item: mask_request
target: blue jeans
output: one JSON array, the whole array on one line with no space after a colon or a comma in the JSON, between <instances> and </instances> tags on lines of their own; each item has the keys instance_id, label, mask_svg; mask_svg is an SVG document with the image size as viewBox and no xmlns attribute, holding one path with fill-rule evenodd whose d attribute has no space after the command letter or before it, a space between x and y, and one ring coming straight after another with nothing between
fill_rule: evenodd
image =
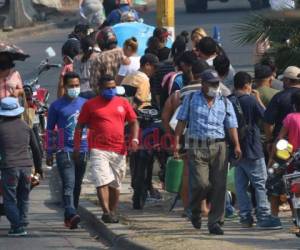
<instances>
[{"instance_id":1,"label":"blue jeans","mask_svg":"<svg viewBox=\"0 0 300 250\"><path fill-rule=\"evenodd\" d=\"M230 216L234 214L235 210L235 209L232 205L232 201L229 191L226 191L225 210L225 216Z\"/></svg>"},{"instance_id":2,"label":"blue jeans","mask_svg":"<svg viewBox=\"0 0 300 250\"><path fill-rule=\"evenodd\" d=\"M14 168L1 169L2 175L3 196L5 213L11 225L12 230L21 226L27 226L28 224L29 197L31 180L31 167L20 167Z\"/></svg>"},{"instance_id":3,"label":"blue jeans","mask_svg":"<svg viewBox=\"0 0 300 250\"><path fill-rule=\"evenodd\" d=\"M267 199L266 191L266 187L267 171L266 169L265 158L255 160L243 159L236 164L235 178L236 192L238 202L240 210L240 215L241 219L248 219L251 215L252 209L252 205L251 201L247 192L249 185L250 181L255 191L256 201L257 205L256 216L258 221L270 216L270 205Z\"/></svg>"},{"instance_id":4,"label":"blue jeans","mask_svg":"<svg viewBox=\"0 0 300 250\"><path fill-rule=\"evenodd\" d=\"M81 186L82 182L85 172L87 161L87 153L80 153L80 161L78 165L74 164L72 153L61 152L56 154L56 158L58 170L62 181L63 189L63 199L65 211L65 219L68 219L77 214L76 208L78 208L79 198L81 190Z\"/></svg>"}]
</instances>

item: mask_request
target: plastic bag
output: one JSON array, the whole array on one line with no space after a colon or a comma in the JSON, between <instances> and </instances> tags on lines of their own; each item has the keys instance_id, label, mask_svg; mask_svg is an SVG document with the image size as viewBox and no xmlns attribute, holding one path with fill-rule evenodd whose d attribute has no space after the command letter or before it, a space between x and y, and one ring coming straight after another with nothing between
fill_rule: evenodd
<instances>
[{"instance_id":1,"label":"plastic bag","mask_svg":"<svg viewBox=\"0 0 300 250\"><path fill-rule=\"evenodd\" d=\"M232 168L229 168L227 176L227 190L233 193L235 193L236 192L235 187L235 167L230 167Z\"/></svg>"},{"instance_id":2,"label":"plastic bag","mask_svg":"<svg viewBox=\"0 0 300 250\"><path fill-rule=\"evenodd\" d=\"M286 9L294 9L295 7L295 1L293 0L270 0L270 4L272 9L278 11Z\"/></svg>"}]
</instances>

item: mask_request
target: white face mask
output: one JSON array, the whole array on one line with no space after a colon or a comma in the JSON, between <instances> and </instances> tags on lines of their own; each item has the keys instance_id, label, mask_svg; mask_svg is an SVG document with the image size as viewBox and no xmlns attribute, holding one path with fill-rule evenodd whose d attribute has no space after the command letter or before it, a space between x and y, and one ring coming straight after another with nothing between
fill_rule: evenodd
<instances>
[{"instance_id":1,"label":"white face mask","mask_svg":"<svg viewBox=\"0 0 300 250\"><path fill-rule=\"evenodd\" d=\"M207 96L215 98L213 97L216 97L218 94L219 96L220 91L220 87L215 88L211 87L209 87L209 92L208 90Z\"/></svg>"},{"instance_id":2,"label":"white face mask","mask_svg":"<svg viewBox=\"0 0 300 250\"><path fill-rule=\"evenodd\" d=\"M79 96L80 92L80 87L76 88L71 88L67 89L67 93L69 97L73 98L77 98Z\"/></svg>"}]
</instances>

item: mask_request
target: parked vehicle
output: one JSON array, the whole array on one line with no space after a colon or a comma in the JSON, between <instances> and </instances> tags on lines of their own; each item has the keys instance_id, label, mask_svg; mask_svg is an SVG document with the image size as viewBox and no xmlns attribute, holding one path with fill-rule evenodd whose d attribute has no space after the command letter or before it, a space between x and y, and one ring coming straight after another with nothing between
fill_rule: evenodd
<instances>
[{"instance_id":1,"label":"parked vehicle","mask_svg":"<svg viewBox=\"0 0 300 250\"><path fill-rule=\"evenodd\" d=\"M294 223L297 228L295 232L296 236L300 238L300 149L293 152L293 147L285 140L280 140L276 146L276 163L274 163L272 167L268 169L269 177L267 181L267 186L268 190L276 188L276 185L281 185L280 181L284 183L284 190L290 202L293 206L293 211Z\"/></svg>"},{"instance_id":2,"label":"parked vehicle","mask_svg":"<svg viewBox=\"0 0 300 250\"><path fill-rule=\"evenodd\" d=\"M40 75L49 70L53 68L60 68L62 64L53 64L49 62L50 58L56 55L55 51L51 47L46 50L48 57L40 63L38 67L34 77L30 79L24 80L24 90L26 97L28 108L34 110L34 118L32 122L34 132L37 137L38 141L40 142L40 146L41 154L43 154L43 137L45 134L47 124L48 102L49 97L49 93L48 89L42 87L39 83L39 79Z\"/></svg>"},{"instance_id":3,"label":"parked vehicle","mask_svg":"<svg viewBox=\"0 0 300 250\"><path fill-rule=\"evenodd\" d=\"M205 12L207 10L208 6L208 1L216 1L214 0L185 0L186 11L189 13L201 12ZM269 7L269 0L248 0L252 9L255 10L267 7ZM221 2L225 3L229 1L230 0L218 0Z\"/></svg>"}]
</instances>

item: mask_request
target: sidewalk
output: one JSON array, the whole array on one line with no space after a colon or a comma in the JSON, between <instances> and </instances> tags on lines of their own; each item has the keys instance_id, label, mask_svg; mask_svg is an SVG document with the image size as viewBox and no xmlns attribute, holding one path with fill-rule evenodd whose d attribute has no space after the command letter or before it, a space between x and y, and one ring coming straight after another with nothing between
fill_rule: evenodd
<instances>
[{"instance_id":1,"label":"sidewalk","mask_svg":"<svg viewBox=\"0 0 300 250\"><path fill-rule=\"evenodd\" d=\"M72 250L77 249L88 250L97 250L108 249L108 247L95 238L98 236L91 236L86 230L86 223L81 224L82 228L74 230L70 230L64 227L63 220L63 209L57 206L50 201L50 193L47 179L45 179L40 186L36 187L31 193L30 203L29 218L30 224L27 229L28 235L20 238L8 237L7 234L9 228L9 224L5 216L1 217L0 230L0 250L34 250L55 249Z\"/></svg>"},{"instance_id":2,"label":"sidewalk","mask_svg":"<svg viewBox=\"0 0 300 250\"><path fill-rule=\"evenodd\" d=\"M0 29L0 40L15 42L17 38L18 39L19 39L23 37L28 37L33 36L40 33L47 32L51 32L51 30L71 27L75 26L78 22L79 18L78 10L76 9L68 9L70 10L66 10L55 13L49 15L47 21L34 23L34 26L30 27L15 29L12 31L8 32L4 32Z\"/></svg>"},{"instance_id":3,"label":"sidewalk","mask_svg":"<svg viewBox=\"0 0 300 250\"><path fill-rule=\"evenodd\" d=\"M132 204L131 199L132 195L132 191L130 187L130 179L128 176L121 191L121 199L119 212L121 216L121 225L105 225L100 220L101 216L100 207L87 202L83 204L85 209L95 213L96 217L92 217L98 219L102 229L108 237L109 241L120 238L125 239L126 244L131 243L130 247L126 248L124 244L124 249L167 249L177 250L201 249L210 250L220 249L224 250L255 249L299 249L299 239L288 231L293 226L290 217L290 213L281 214L282 221L285 229L277 231L262 231L256 228L248 229L241 228L237 219L233 221L226 221L224 226L225 236L212 236L208 234L206 217L202 224L202 229L198 231L194 229L189 221L181 216L183 210L179 203L173 212L168 212L174 197L173 195L163 192L163 200L155 203L148 203L142 211L132 209ZM93 184L83 184L83 190L82 199L87 199L97 205L97 200Z\"/></svg>"}]
</instances>

